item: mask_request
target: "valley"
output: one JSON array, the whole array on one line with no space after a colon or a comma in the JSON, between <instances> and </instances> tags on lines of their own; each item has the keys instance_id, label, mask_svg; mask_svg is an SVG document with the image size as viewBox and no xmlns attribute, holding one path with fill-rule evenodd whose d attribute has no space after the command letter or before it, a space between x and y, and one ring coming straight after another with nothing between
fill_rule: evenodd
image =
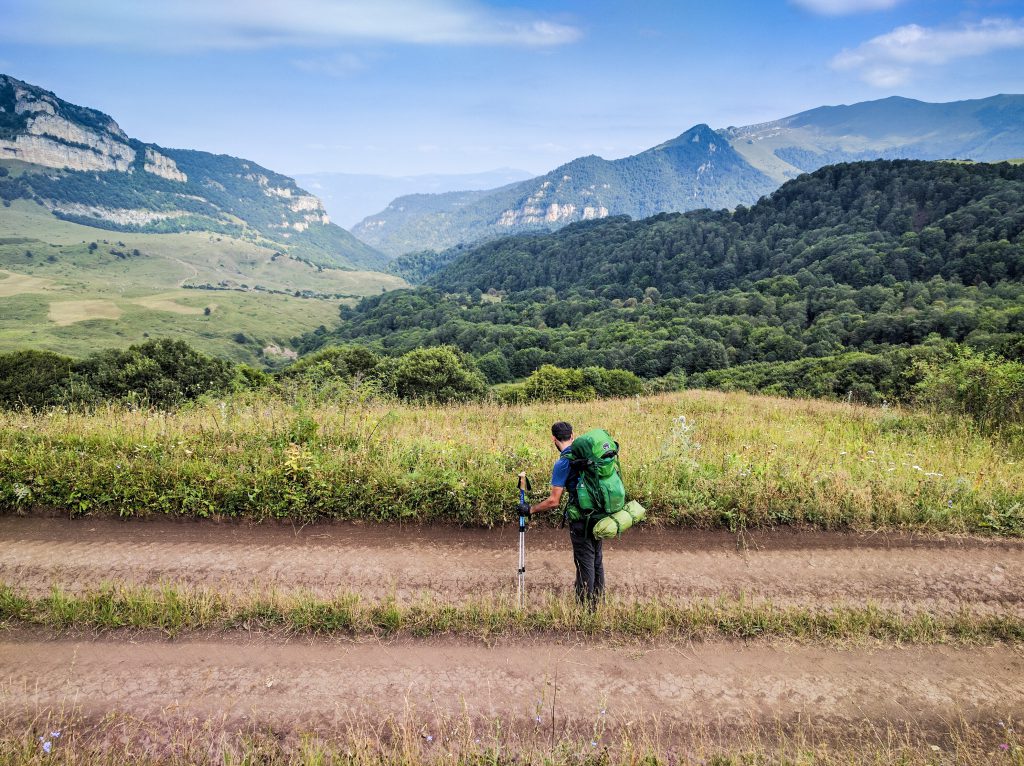
<instances>
[{"instance_id":1,"label":"valley","mask_svg":"<svg viewBox=\"0 0 1024 766\"><path fill-rule=\"evenodd\" d=\"M285 254L268 242L259 243L210 232L150 233L108 231L57 219L43 207L22 199L0 210L0 352L29 347L78 356L106 347L123 347L153 337L182 338L206 353L255 365L280 363L285 357L275 358L273 348L289 349L294 335L337 322L338 303L404 286L402 279L381 272L323 268Z\"/></svg>"}]
</instances>

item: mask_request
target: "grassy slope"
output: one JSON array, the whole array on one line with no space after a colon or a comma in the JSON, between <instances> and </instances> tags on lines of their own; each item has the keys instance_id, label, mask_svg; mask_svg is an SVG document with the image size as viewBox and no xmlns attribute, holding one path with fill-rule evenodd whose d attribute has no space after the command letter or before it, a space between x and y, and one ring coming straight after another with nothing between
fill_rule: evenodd
<instances>
[{"instance_id":1,"label":"grassy slope","mask_svg":"<svg viewBox=\"0 0 1024 766\"><path fill-rule=\"evenodd\" d=\"M1019 470L1022 455L961 425L925 415L832 403L693 391L636 399L520 407L488 405L442 408L356 403L294 406L263 396L198 407L165 417L113 409L92 415L0 414L0 440L10 446L0 453L0 508L44 506L75 514L225 516L426 521L489 526L512 521L516 498L511 490L516 472L526 469L542 488L553 460L548 431L551 422L566 418L580 430L604 426L623 444L624 482L657 523L728 528L784 524L863 529L894 528L1024 535L1024 471Z\"/></svg>"},{"instance_id":2,"label":"grassy slope","mask_svg":"<svg viewBox=\"0 0 1024 766\"><path fill-rule=\"evenodd\" d=\"M99 347L122 346L144 340L144 334L182 338L204 351L240 361L257 362L256 350L266 343L285 344L298 333L336 322L339 299L301 299L290 296L255 292L188 290L180 284L216 284L223 280L292 292L300 289L355 297L404 286L402 279L379 272L319 270L300 261L274 256L274 250L240 240L203 233L147 234L113 232L58 220L38 205L20 200L0 210L0 298L5 306L0 318L0 352L27 347L83 355ZM72 319L75 307L66 303L84 300L104 301L95 308L118 319L96 319L61 325L59 321ZM127 253L137 248L143 255L121 259L110 253L111 248ZM33 282L4 288L7 273L23 284L28 276ZM239 344L232 339L239 332L258 342ZM99 245L94 253L87 248L92 241Z\"/></svg>"}]
</instances>

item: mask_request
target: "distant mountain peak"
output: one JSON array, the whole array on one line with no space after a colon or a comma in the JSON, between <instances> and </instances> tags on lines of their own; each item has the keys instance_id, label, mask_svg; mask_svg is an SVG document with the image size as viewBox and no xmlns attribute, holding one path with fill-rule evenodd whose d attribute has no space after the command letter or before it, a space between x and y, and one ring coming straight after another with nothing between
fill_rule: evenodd
<instances>
[{"instance_id":1,"label":"distant mountain peak","mask_svg":"<svg viewBox=\"0 0 1024 766\"><path fill-rule=\"evenodd\" d=\"M930 159L965 158L986 161L1024 156L1024 96L1004 95L938 105L898 96L841 106L824 106L765 123L714 130L706 123L698 123L676 137L630 157L610 161L594 156L580 157L544 175L499 189L455 198L423 195L413 202L368 217L352 230L366 241L394 255L429 248L440 249L522 231L554 229L576 221L625 214L638 218L662 212L682 212L701 207L721 208L753 203L789 179L831 163L884 158Z\"/></svg>"}]
</instances>

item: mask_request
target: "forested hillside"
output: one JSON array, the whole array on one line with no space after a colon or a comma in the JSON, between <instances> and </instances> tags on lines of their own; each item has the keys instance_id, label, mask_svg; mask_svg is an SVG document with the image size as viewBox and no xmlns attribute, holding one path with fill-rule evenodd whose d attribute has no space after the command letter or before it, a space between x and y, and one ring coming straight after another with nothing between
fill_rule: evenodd
<instances>
[{"instance_id":1,"label":"forested hillside","mask_svg":"<svg viewBox=\"0 0 1024 766\"><path fill-rule=\"evenodd\" d=\"M333 342L361 341L395 353L426 345L452 344L474 355L492 383L525 376L546 362L566 367L598 366L627 369L645 377L701 374L753 363L822 359L846 359L818 371L835 377L835 365L857 364L871 388L864 397L900 388L895 378L909 368L917 348L934 348L943 338L1016 359L1024 356L1024 167L904 161L834 165L794 180L751 208L661 215L635 222L623 217L574 225L553 234L509 237L460 252L423 287L365 299L354 308L342 308L342 326L303 338L306 351Z\"/></svg>"}]
</instances>

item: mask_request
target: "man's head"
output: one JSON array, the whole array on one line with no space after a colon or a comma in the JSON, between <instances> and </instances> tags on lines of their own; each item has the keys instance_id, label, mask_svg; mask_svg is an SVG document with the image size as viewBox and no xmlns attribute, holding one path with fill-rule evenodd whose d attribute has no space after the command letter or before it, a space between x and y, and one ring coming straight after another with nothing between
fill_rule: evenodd
<instances>
[{"instance_id":1,"label":"man's head","mask_svg":"<svg viewBox=\"0 0 1024 766\"><path fill-rule=\"evenodd\" d=\"M553 424L551 430L553 440L560 449L565 445L573 441L573 431L572 427L568 422L560 421Z\"/></svg>"}]
</instances>

